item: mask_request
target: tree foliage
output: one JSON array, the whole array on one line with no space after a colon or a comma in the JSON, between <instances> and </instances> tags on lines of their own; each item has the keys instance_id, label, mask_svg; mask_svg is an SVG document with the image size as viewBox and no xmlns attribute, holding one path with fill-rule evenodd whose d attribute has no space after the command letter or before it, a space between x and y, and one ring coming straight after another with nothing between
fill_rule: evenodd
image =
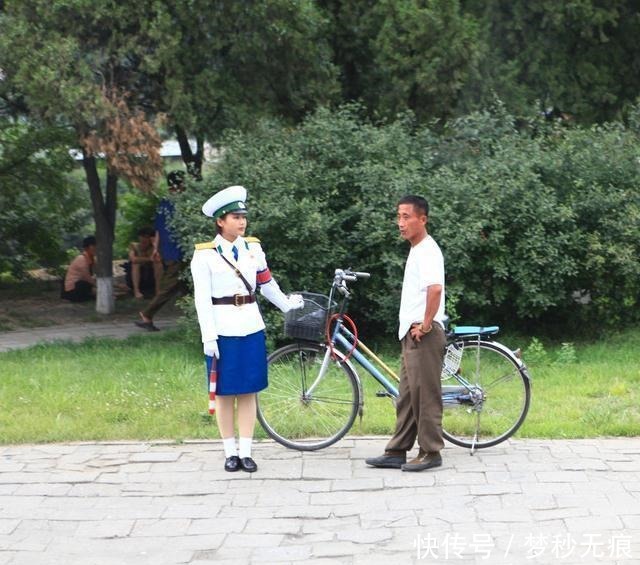
<instances>
[{"instance_id":1,"label":"tree foliage","mask_svg":"<svg viewBox=\"0 0 640 565\"><path fill-rule=\"evenodd\" d=\"M0 51L3 55L2 66L7 81L22 94L32 121L69 128L82 150L84 167L96 224L98 289L96 309L104 313L112 313L115 307L111 290L112 262L117 203L117 180L121 175L142 188L150 189L161 170L159 154L160 141L132 94L143 89L144 82L140 67L146 52L154 46L152 38L145 31L145 15L153 2L122 3L110 2L99 4L85 0L72 0L68 2L49 2L45 0L7 1L0 19ZM106 182L101 182L96 160L102 151L107 155Z\"/></svg>"},{"instance_id":2,"label":"tree foliage","mask_svg":"<svg viewBox=\"0 0 640 565\"><path fill-rule=\"evenodd\" d=\"M82 193L78 188L69 184L65 174L74 165L67 148L70 139L67 131L54 128L43 129L0 119L0 273L9 271L16 277L22 277L26 269L41 266L57 266L64 257L63 241L65 235L79 228Z\"/></svg>"},{"instance_id":3,"label":"tree foliage","mask_svg":"<svg viewBox=\"0 0 640 565\"><path fill-rule=\"evenodd\" d=\"M511 0L386 0L378 2L350 0L319 0L319 4L331 20L331 41L335 62L339 68L343 99L363 101L370 115L391 115L408 107L426 124L431 120L460 116L489 107L496 95L518 116L529 116L534 105L540 111L552 109L582 123L603 122L625 116L640 91L640 49L637 38L640 33L640 17L635 0L615 0L604 3L597 0L578 0L570 2Z\"/></svg>"},{"instance_id":4,"label":"tree foliage","mask_svg":"<svg viewBox=\"0 0 640 565\"><path fill-rule=\"evenodd\" d=\"M150 192L154 187L163 167L160 149L162 143L159 133L140 109L132 108L128 100L132 95L115 90L105 93L111 107L110 115L104 122L101 130L92 129L81 140L83 148L88 156L104 155L108 170L128 180L132 186L144 192Z\"/></svg>"},{"instance_id":5,"label":"tree foliage","mask_svg":"<svg viewBox=\"0 0 640 565\"><path fill-rule=\"evenodd\" d=\"M286 0L246 2L224 1L214 3L195 0L180 3L152 0L130 3L107 2L98 5L87 0L57 2L30 0L6 2L0 15L0 44L2 79L17 95L10 100L33 121L70 128L80 146L96 222L99 278L109 278L116 218L118 178L125 178L133 186L149 191L161 172L160 139L153 125L153 118L166 114L168 124L176 130L187 168L197 179L200 175L205 135L216 141L227 126L248 126L258 117L275 113L297 120L319 101L329 101L336 91L324 20L311 0L300 2ZM105 178L101 179L95 158L104 155L107 163ZM198 148L193 153L187 138L189 131L195 134Z\"/></svg>"},{"instance_id":6,"label":"tree foliage","mask_svg":"<svg viewBox=\"0 0 640 565\"><path fill-rule=\"evenodd\" d=\"M466 1L465 11L477 19L483 31L481 38L487 52L480 64L481 80L470 83L468 96L487 100L495 91L511 110L522 115L527 113L536 100L544 109L553 108L569 114L582 123L601 122L618 118L634 103L640 88L640 49L637 38L640 33L640 13L634 0L616 0L605 2L594 0L580 0L569 2L513 0Z\"/></svg>"},{"instance_id":7,"label":"tree foliage","mask_svg":"<svg viewBox=\"0 0 640 565\"><path fill-rule=\"evenodd\" d=\"M478 39L478 24L472 15L463 13L458 0L387 0L372 2L321 0L320 4L331 19L333 57L341 71L340 75L344 99L361 101L368 108L370 115L392 117L408 109L425 122L455 114L463 88L476 67L481 50Z\"/></svg>"},{"instance_id":8,"label":"tree foliage","mask_svg":"<svg viewBox=\"0 0 640 565\"><path fill-rule=\"evenodd\" d=\"M153 3L149 27L159 47L147 58L146 65L155 107L166 113L180 140L186 164L196 177L200 176L202 161L202 142L205 137L217 142L226 128L250 127L259 117L275 115L297 121L319 103L331 101L337 92L335 73L326 36L328 32L326 22L312 1L260 0L249 2L193 0L189 2L162 1ZM198 139L198 150L193 154L186 143L188 131Z\"/></svg>"},{"instance_id":9,"label":"tree foliage","mask_svg":"<svg viewBox=\"0 0 640 565\"><path fill-rule=\"evenodd\" d=\"M373 13L380 21L380 28L372 41L374 53L373 79L377 85L374 104L382 115L392 116L406 109L412 110L420 121L451 117L456 111L461 91L478 60L477 24L472 17L461 12L458 0L434 0L427 2L419 0L385 0L376 4Z\"/></svg>"}]
</instances>

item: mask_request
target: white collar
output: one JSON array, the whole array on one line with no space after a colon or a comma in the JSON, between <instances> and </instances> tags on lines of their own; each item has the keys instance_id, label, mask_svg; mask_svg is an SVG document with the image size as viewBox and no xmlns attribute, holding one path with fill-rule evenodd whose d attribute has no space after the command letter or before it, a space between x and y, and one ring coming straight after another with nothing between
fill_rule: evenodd
<instances>
[{"instance_id":1,"label":"white collar","mask_svg":"<svg viewBox=\"0 0 640 565\"><path fill-rule=\"evenodd\" d=\"M217 248L218 246L222 248L223 252L231 252L233 245L240 251L242 243L242 239L239 235L235 241L231 242L224 238L221 234L217 234L214 240L214 244Z\"/></svg>"}]
</instances>

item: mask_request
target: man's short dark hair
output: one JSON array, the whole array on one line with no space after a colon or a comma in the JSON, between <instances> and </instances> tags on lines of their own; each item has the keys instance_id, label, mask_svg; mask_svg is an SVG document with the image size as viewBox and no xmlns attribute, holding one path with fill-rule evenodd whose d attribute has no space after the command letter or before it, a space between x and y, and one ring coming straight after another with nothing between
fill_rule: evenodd
<instances>
[{"instance_id":1,"label":"man's short dark hair","mask_svg":"<svg viewBox=\"0 0 640 565\"><path fill-rule=\"evenodd\" d=\"M167 175L167 183L170 189L175 190L181 190L184 186L185 176L185 172L181 170L170 171Z\"/></svg>"},{"instance_id":2,"label":"man's short dark hair","mask_svg":"<svg viewBox=\"0 0 640 565\"><path fill-rule=\"evenodd\" d=\"M82 244L82 249L86 249L91 246L97 244L95 236L88 236L83 239Z\"/></svg>"},{"instance_id":3,"label":"man's short dark hair","mask_svg":"<svg viewBox=\"0 0 640 565\"><path fill-rule=\"evenodd\" d=\"M155 234L155 230L152 228L148 226L144 226L139 229L138 228L137 235L140 236L144 236L153 237Z\"/></svg>"},{"instance_id":4,"label":"man's short dark hair","mask_svg":"<svg viewBox=\"0 0 640 565\"><path fill-rule=\"evenodd\" d=\"M420 196L416 195L404 195L398 202L398 206L404 204L408 204L413 205L415 210L419 213L423 213L423 214L428 216L429 212L429 206L428 201L424 198Z\"/></svg>"}]
</instances>

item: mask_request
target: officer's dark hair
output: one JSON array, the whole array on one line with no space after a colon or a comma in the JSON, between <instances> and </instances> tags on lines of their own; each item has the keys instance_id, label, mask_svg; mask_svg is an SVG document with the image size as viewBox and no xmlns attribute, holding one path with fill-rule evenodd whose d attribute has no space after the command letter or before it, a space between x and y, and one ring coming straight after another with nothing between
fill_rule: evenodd
<instances>
[{"instance_id":1,"label":"officer's dark hair","mask_svg":"<svg viewBox=\"0 0 640 565\"><path fill-rule=\"evenodd\" d=\"M216 219L215 223L217 234L221 234L222 232L222 227L218 224L217 220L224 220L224 218L229 214L227 213L226 213L221 216L217 218Z\"/></svg>"},{"instance_id":2,"label":"officer's dark hair","mask_svg":"<svg viewBox=\"0 0 640 565\"><path fill-rule=\"evenodd\" d=\"M416 195L404 195L398 202L397 206L404 204L408 204L413 205L415 210L420 214L428 216L429 212L429 205L426 199L420 196Z\"/></svg>"},{"instance_id":3,"label":"officer's dark hair","mask_svg":"<svg viewBox=\"0 0 640 565\"><path fill-rule=\"evenodd\" d=\"M171 190L179 190L184 188L185 172L181 170L170 171L167 175L167 184Z\"/></svg>"},{"instance_id":4,"label":"officer's dark hair","mask_svg":"<svg viewBox=\"0 0 640 565\"><path fill-rule=\"evenodd\" d=\"M140 236L144 236L153 237L155 234L155 230L152 228L148 226L144 226L139 229L138 228L137 235Z\"/></svg>"},{"instance_id":5,"label":"officer's dark hair","mask_svg":"<svg viewBox=\"0 0 640 565\"><path fill-rule=\"evenodd\" d=\"M82 249L86 249L92 245L96 245L97 244L95 236L88 236L83 239L82 244Z\"/></svg>"}]
</instances>

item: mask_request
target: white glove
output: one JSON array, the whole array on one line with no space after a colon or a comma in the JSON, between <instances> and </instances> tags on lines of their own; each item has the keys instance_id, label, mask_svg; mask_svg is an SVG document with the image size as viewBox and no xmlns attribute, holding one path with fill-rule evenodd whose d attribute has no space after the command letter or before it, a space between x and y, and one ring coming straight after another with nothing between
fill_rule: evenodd
<instances>
[{"instance_id":1,"label":"white glove","mask_svg":"<svg viewBox=\"0 0 640 565\"><path fill-rule=\"evenodd\" d=\"M219 351L217 343L217 340L210 340L212 341L207 341L203 343L203 350L205 355L217 358L219 358Z\"/></svg>"},{"instance_id":2,"label":"white glove","mask_svg":"<svg viewBox=\"0 0 640 565\"><path fill-rule=\"evenodd\" d=\"M288 296L288 300L291 311L292 310L300 309L304 307L304 300L301 294L293 294Z\"/></svg>"}]
</instances>

